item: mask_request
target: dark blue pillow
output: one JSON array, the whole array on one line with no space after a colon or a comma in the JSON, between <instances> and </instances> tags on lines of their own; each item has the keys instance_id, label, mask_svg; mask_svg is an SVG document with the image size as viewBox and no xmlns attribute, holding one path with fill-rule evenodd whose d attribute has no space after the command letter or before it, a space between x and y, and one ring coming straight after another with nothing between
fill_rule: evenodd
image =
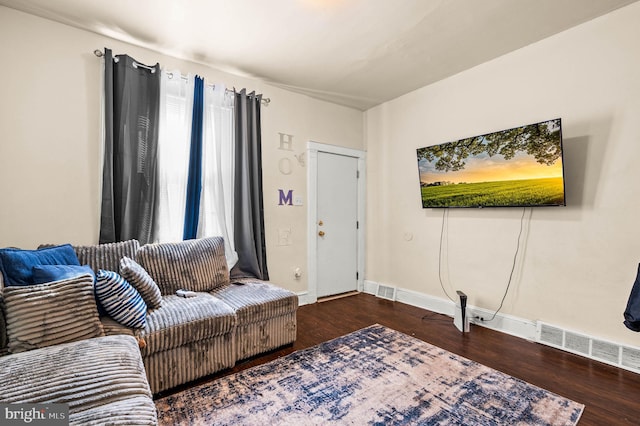
<instances>
[{"instance_id":1,"label":"dark blue pillow","mask_svg":"<svg viewBox=\"0 0 640 426\"><path fill-rule=\"evenodd\" d=\"M40 284L72 278L82 275L89 274L92 276L95 283L95 274L91 267L87 265L82 266L72 265L35 265L32 269L34 284Z\"/></svg>"},{"instance_id":2,"label":"dark blue pillow","mask_svg":"<svg viewBox=\"0 0 640 426\"><path fill-rule=\"evenodd\" d=\"M10 248L0 249L0 267L2 270L5 286L28 285L34 284L33 277L32 268L37 265L75 265L80 266L77 256L73 248L69 243L65 245L44 248L37 250L25 250Z\"/></svg>"}]
</instances>

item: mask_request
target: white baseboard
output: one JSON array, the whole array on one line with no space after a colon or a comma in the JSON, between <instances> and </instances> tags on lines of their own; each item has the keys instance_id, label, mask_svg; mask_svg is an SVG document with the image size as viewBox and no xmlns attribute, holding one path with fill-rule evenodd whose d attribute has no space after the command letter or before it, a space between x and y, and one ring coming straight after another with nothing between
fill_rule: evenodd
<instances>
[{"instance_id":1,"label":"white baseboard","mask_svg":"<svg viewBox=\"0 0 640 426\"><path fill-rule=\"evenodd\" d=\"M299 306L316 303L316 298L311 296L308 291L305 291L297 293L299 301L298 300Z\"/></svg>"},{"instance_id":2,"label":"white baseboard","mask_svg":"<svg viewBox=\"0 0 640 426\"><path fill-rule=\"evenodd\" d=\"M495 315L493 311L467 304L467 316L471 323L531 341L547 345L562 350L612 365L636 373L640 373L640 347L634 347L604 340L587 334L575 332L537 321L528 320L506 314L497 313L492 321L487 321ZM452 317L452 328L455 309L455 303L448 299L433 296L411 290L395 287L395 300L413 306ZM396 287L385 283L363 280L363 292L376 296L379 285ZM316 303L304 292L299 294L301 304ZM582 342L582 347L577 344Z\"/></svg>"},{"instance_id":3,"label":"white baseboard","mask_svg":"<svg viewBox=\"0 0 640 426\"><path fill-rule=\"evenodd\" d=\"M369 294L375 294L376 292L377 287L378 283L376 282L371 281L367 280L363 280L363 292Z\"/></svg>"},{"instance_id":4,"label":"white baseboard","mask_svg":"<svg viewBox=\"0 0 640 426\"><path fill-rule=\"evenodd\" d=\"M481 317L485 319L490 319L493 315L493 311L488 310L470 305L467 305L467 316L471 323L498 331L528 340L535 341L537 336L536 329L536 322L505 314L498 313L492 321L481 321L475 317ZM396 293L396 300L403 303L452 317L452 323L455 310L455 303L450 300L433 296L418 292L401 288L397 288ZM379 283L372 281L364 280L364 292L375 295Z\"/></svg>"}]
</instances>

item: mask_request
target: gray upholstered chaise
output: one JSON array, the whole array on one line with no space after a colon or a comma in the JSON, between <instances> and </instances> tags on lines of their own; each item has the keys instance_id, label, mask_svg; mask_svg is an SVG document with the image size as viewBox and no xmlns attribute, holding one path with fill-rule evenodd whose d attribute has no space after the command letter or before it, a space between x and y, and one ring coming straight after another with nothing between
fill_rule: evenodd
<instances>
[{"instance_id":1,"label":"gray upholstered chaise","mask_svg":"<svg viewBox=\"0 0 640 426\"><path fill-rule=\"evenodd\" d=\"M133 337L121 335L94 338L56 345L0 357L0 401L4 403L63 403L69 405L69 424L151 425L157 424L155 407L138 350L138 343Z\"/></svg>"}]
</instances>

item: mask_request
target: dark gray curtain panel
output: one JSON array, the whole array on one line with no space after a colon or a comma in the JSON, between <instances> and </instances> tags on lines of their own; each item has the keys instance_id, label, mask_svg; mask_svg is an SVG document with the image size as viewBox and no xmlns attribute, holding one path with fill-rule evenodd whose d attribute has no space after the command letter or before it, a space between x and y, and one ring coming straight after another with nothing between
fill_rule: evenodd
<instances>
[{"instance_id":1,"label":"dark gray curtain panel","mask_svg":"<svg viewBox=\"0 0 640 426\"><path fill-rule=\"evenodd\" d=\"M263 202L261 140L260 109L262 95L248 94L243 90L235 93L234 118L235 149L234 210L234 241L239 260L230 273L234 278L247 277L253 277L264 280L269 280L267 268Z\"/></svg>"},{"instance_id":2,"label":"dark gray curtain panel","mask_svg":"<svg viewBox=\"0 0 640 426\"><path fill-rule=\"evenodd\" d=\"M100 243L104 243L136 239L142 244L152 242L153 238L152 234L157 182L157 157L160 81L160 64L150 67L142 64L127 55L118 55L115 62L110 49L105 49L105 138L103 172L103 184L101 214Z\"/></svg>"}]
</instances>

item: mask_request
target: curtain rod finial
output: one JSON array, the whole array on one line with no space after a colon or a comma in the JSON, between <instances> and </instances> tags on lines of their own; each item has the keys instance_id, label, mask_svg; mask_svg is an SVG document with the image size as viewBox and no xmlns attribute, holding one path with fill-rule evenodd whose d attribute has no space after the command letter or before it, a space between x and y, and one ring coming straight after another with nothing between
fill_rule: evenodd
<instances>
[{"instance_id":1,"label":"curtain rod finial","mask_svg":"<svg viewBox=\"0 0 640 426\"><path fill-rule=\"evenodd\" d=\"M102 51L103 50L96 49L93 53L98 57L102 57L104 55Z\"/></svg>"}]
</instances>

